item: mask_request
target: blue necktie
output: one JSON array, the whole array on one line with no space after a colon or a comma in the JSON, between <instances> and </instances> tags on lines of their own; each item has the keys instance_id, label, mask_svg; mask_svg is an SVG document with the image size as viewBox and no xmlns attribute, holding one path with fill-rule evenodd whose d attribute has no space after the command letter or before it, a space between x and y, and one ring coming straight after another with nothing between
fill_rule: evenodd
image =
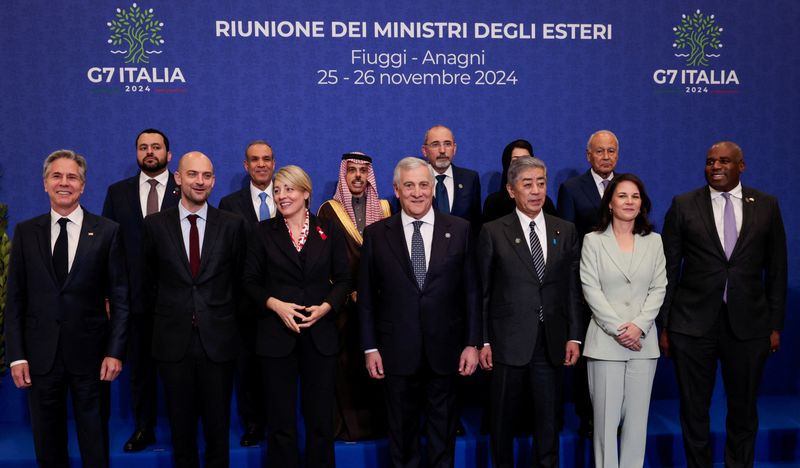
<instances>
[{"instance_id":1,"label":"blue necktie","mask_svg":"<svg viewBox=\"0 0 800 468\"><path fill-rule=\"evenodd\" d=\"M537 275L540 282L542 281L545 269L545 261L540 242L535 230L535 222L531 221L529 225L530 227L530 232L529 239L532 258ZM540 305L538 312L539 321L544 321L543 309Z\"/></svg>"},{"instance_id":2,"label":"blue necktie","mask_svg":"<svg viewBox=\"0 0 800 468\"><path fill-rule=\"evenodd\" d=\"M266 192L259 193L259 197L261 201L259 209L259 222L270 218L270 213L269 208L266 202L267 194Z\"/></svg>"},{"instance_id":3,"label":"blue necktie","mask_svg":"<svg viewBox=\"0 0 800 468\"><path fill-rule=\"evenodd\" d=\"M450 206L448 193L446 188L444 182L446 175L436 175L437 182L436 189L436 199L437 209L441 212L446 214L450 214Z\"/></svg>"},{"instance_id":4,"label":"blue necktie","mask_svg":"<svg viewBox=\"0 0 800 468\"><path fill-rule=\"evenodd\" d=\"M412 235L411 250L411 260L415 278L421 290L425 282L426 274L425 248L420 229L424 221L413 221L414 231Z\"/></svg>"}]
</instances>

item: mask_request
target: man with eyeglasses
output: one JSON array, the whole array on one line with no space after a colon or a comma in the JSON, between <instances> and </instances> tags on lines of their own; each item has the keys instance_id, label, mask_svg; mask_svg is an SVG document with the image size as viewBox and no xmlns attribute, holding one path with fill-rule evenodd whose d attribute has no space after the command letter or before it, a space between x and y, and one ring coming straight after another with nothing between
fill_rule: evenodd
<instances>
[{"instance_id":1,"label":"man with eyeglasses","mask_svg":"<svg viewBox=\"0 0 800 468\"><path fill-rule=\"evenodd\" d=\"M456 153L457 147L452 131L443 125L437 125L430 128L425 134L422 152L435 172L434 202L433 206L441 212L460 217L469 221L473 232L476 234L481 224L481 192L479 178L477 172L453 165L452 161Z\"/></svg>"},{"instance_id":2,"label":"man with eyeglasses","mask_svg":"<svg viewBox=\"0 0 800 468\"><path fill-rule=\"evenodd\" d=\"M593 230L599 219L599 208L603 192L614 176L614 172L618 159L619 142L615 134L607 130L600 130L593 133L587 142L586 156L591 168L584 173L566 180L559 188L558 197L558 216L575 224L578 234L579 243L582 243L584 235ZM580 419L579 435L591 440L593 433L593 411L589 393L585 358L581 357L574 370L573 395L576 412ZM583 315L587 321L591 316L591 311L584 304Z\"/></svg>"}]
</instances>

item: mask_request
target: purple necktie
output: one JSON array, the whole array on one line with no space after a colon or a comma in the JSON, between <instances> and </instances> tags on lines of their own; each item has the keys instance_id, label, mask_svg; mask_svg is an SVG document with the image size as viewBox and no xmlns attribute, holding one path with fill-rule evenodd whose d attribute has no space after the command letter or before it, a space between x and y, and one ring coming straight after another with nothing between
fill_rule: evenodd
<instances>
[{"instance_id":1,"label":"purple necktie","mask_svg":"<svg viewBox=\"0 0 800 468\"><path fill-rule=\"evenodd\" d=\"M736 219L730 193L725 192L720 195L725 199L723 219L724 250L727 257L729 260L734 249L738 236L736 225ZM727 279L723 296L724 303L727 303Z\"/></svg>"}]
</instances>

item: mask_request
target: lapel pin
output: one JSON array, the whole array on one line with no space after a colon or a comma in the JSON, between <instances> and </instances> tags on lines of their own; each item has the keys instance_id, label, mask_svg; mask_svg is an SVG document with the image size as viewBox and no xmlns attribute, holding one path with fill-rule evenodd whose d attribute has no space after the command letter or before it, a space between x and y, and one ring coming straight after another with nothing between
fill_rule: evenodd
<instances>
[{"instance_id":1,"label":"lapel pin","mask_svg":"<svg viewBox=\"0 0 800 468\"><path fill-rule=\"evenodd\" d=\"M86 234L90 237L94 236L94 233L93 232L89 232Z\"/></svg>"},{"instance_id":2,"label":"lapel pin","mask_svg":"<svg viewBox=\"0 0 800 468\"><path fill-rule=\"evenodd\" d=\"M459 183L458 186L459 189L463 189L463 184Z\"/></svg>"},{"instance_id":3,"label":"lapel pin","mask_svg":"<svg viewBox=\"0 0 800 468\"><path fill-rule=\"evenodd\" d=\"M452 235L448 232L446 233L445 234L445 238L448 238L448 240L451 236Z\"/></svg>"},{"instance_id":4,"label":"lapel pin","mask_svg":"<svg viewBox=\"0 0 800 468\"><path fill-rule=\"evenodd\" d=\"M521 242L520 238L515 238L515 243L519 244Z\"/></svg>"},{"instance_id":5,"label":"lapel pin","mask_svg":"<svg viewBox=\"0 0 800 468\"><path fill-rule=\"evenodd\" d=\"M750 197L748 197L744 199L749 203L751 203L755 201L754 198Z\"/></svg>"},{"instance_id":6,"label":"lapel pin","mask_svg":"<svg viewBox=\"0 0 800 468\"><path fill-rule=\"evenodd\" d=\"M558 239L554 238L552 239L552 243L554 246L557 245L557 240Z\"/></svg>"}]
</instances>

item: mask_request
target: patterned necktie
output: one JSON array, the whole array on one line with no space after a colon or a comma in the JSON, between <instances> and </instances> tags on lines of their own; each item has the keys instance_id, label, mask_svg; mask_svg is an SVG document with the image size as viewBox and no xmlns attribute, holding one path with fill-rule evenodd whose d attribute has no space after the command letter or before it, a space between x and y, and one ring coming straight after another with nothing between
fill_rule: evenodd
<instances>
[{"instance_id":1,"label":"patterned necktie","mask_svg":"<svg viewBox=\"0 0 800 468\"><path fill-rule=\"evenodd\" d=\"M70 219L62 217L57 221L60 226L60 231L55 243L52 257L55 273L60 286L64 284L68 274L68 236L66 226Z\"/></svg>"},{"instance_id":2,"label":"patterned necktie","mask_svg":"<svg viewBox=\"0 0 800 468\"><path fill-rule=\"evenodd\" d=\"M437 182L436 187L436 199L437 209L441 212L446 214L450 214L450 206L448 193L444 183L446 175L436 175Z\"/></svg>"},{"instance_id":3,"label":"patterned necktie","mask_svg":"<svg viewBox=\"0 0 800 468\"><path fill-rule=\"evenodd\" d=\"M530 227L529 243L530 241L531 254L534 265L539 281L542 281L545 269L545 261L542 248L537 234L535 230L536 223L532 220L529 225ZM544 321L543 309L540 305L538 312L539 321Z\"/></svg>"},{"instance_id":4,"label":"patterned necktie","mask_svg":"<svg viewBox=\"0 0 800 468\"><path fill-rule=\"evenodd\" d=\"M259 221L264 221L262 220L270 219L270 213L269 208L266 202L267 196L266 192L259 193L259 197L261 201L259 208Z\"/></svg>"},{"instance_id":5,"label":"patterned necktie","mask_svg":"<svg viewBox=\"0 0 800 468\"><path fill-rule=\"evenodd\" d=\"M411 250L411 260L414 273L419 287L422 289L426 278L426 270L425 249L420 228L424 221L412 221L414 231L412 235Z\"/></svg>"},{"instance_id":6,"label":"patterned necktie","mask_svg":"<svg viewBox=\"0 0 800 468\"><path fill-rule=\"evenodd\" d=\"M199 271L200 263L199 233L197 225L197 220L199 216L195 214L191 214L186 217L190 223L189 248L189 260L191 273L193 278L196 278Z\"/></svg>"},{"instance_id":7,"label":"patterned necktie","mask_svg":"<svg viewBox=\"0 0 800 468\"><path fill-rule=\"evenodd\" d=\"M725 199L725 202L723 216L723 226L724 250L727 258L730 258L735 246L738 237L735 214L730 193L725 192L720 195ZM727 279L723 295L723 301L727 304Z\"/></svg>"},{"instance_id":8,"label":"patterned necktie","mask_svg":"<svg viewBox=\"0 0 800 468\"><path fill-rule=\"evenodd\" d=\"M611 181L607 179L603 179L601 182L601 183L603 187L603 192L604 194L606 189L607 189L610 182Z\"/></svg>"},{"instance_id":9,"label":"patterned necktie","mask_svg":"<svg viewBox=\"0 0 800 468\"><path fill-rule=\"evenodd\" d=\"M158 183L159 182L155 179L152 178L146 181L150 184L150 187L147 198L146 203L146 215L150 215L159 211L157 187Z\"/></svg>"}]
</instances>

